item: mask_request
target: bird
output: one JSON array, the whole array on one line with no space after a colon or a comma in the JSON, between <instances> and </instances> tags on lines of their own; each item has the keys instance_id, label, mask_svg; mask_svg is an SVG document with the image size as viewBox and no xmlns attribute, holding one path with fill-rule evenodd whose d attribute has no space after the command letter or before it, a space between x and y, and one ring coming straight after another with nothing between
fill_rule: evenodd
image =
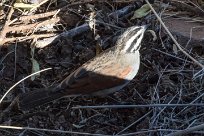
<instances>
[{"instance_id":1,"label":"bird","mask_svg":"<svg viewBox=\"0 0 204 136\"><path fill-rule=\"evenodd\" d=\"M55 100L60 99L64 97L81 96L102 96L107 95L120 90L124 87L135 77L138 72L140 65L140 55L139 51L141 46L141 42L144 36L144 34L147 28L147 24L142 26L133 26L128 28L120 35L116 41L115 46L109 48L85 63L56 85L45 88L41 88L36 90L20 94L18 98L18 103L19 109L24 110L29 110L38 106L40 106Z\"/></svg>"}]
</instances>

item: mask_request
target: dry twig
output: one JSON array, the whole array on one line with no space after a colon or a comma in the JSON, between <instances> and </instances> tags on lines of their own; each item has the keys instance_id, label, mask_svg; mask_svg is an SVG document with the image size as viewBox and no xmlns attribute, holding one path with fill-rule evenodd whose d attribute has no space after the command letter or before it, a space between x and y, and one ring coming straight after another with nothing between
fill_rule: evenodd
<instances>
[{"instance_id":1,"label":"dry twig","mask_svg":"<svg viewBox=\"0 0 204 136\"><path fill-rule=\"evenodd\" d=\"M25 130L42 131L46 132L59 133L71 134L75 135L74 134L78 135L82 135L97 136L101 136L102 134L94 134L82 132L68 131L58 130L48 129L36 128L28 127L24 127L10 126L0 125L0 128L9 129ZM103 136L111 136L109 135L105 135L103 134Z\"/></svg>"},{"instance_id":2,"label":"dry twig","mask_svg":"<svg viewBox=\"0 0 204 136\"><path fill-rule=\"evenodd\" d=\"M185 135L191 133L195 131L203 130L204 128L204 124L200 124L202 125L199 125L192 127L182 130L180 130L176 132L171 133L165 136L180 136Z\"/></svg>"},{"instance_id":3,"label":"dry twig","mask_svg":"<svg viewBox=\"0 0 204 136\"><path fill-rule=\"evenodd\" d=\"M7 17L7 19L3 28L0 35L0 45L4 44L2 42L4 39L6 35L8 28L9 30L9 25L11 17L14 11L13 7L12 6Z\"/></svg>"},{"instance_id":4,"label":"dry twig","mask_svg":"<svg viewBox=\"0 0 204 136\"><path fill-rule=\"evenodd\" d=\"M159 21L166 31L176 45L181 52L182 52L189 58L199 66L203 69L204 67L204 65L203 65L187 53L176 40L168 29L164 23L158 15L152 6L149 2L148 0L145 0L147 4L148 4L155 15Z\"/></svg>"},{"instance_id":5,"label":"dry twig","mask_svg":"<svg viewBox=\"0 0 204 136\"><path fill-rule=\"evenodd\" d=\"M30 77L32 77L32 76L40 73L51 69L53 68L47 68L42 70L41 70L31 74L28 76L22 79L16 83L11 87L10 87L9 91L8 89L7 91L0 100L0 104L1 104L3 100L12 89L18 85L18 84L27 79Z\"/></svg>"},{"instance_id":6,"label":"dry twig","mask_svg":"<svg viewBox=\"0 0 204 136\"><path fill-rule=\"evenodd\" d=\"M109 105L93 106L82 106L72 107L72 109L95 109L110 108L112 109L117 108L115 109L124 108L144 108L146 107L150 108L159 107L187 107L192 106L190 107L195 106L204 106L204 104L200 103L196 103L198 104L155 104L139 105Z\"/></svg>"}]
</instances>

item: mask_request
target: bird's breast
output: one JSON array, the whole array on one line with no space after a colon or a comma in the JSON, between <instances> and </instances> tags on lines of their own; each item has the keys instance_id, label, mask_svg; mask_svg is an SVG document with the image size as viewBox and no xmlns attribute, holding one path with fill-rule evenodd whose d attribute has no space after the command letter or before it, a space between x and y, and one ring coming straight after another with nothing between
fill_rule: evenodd
<instances>
[{"instance_id":1,"label":"bird's breast","mask_svg":"<svg viewBox=\"0 0 204 136\"><path fill-rule=\"evenodd\" d=\"M139 51L135 52L137 53L131 53L119 54L117 57L116 54L112 54L111 52L101 56L90 63L88 64L90 65L85 66L85 70L86 69L100 75L107 76L115 77L119 79L123 79L132 80L137 73L140 63L140 58Z\"/></svg>"},{"instance_id":2,"label":"bird's breast","mask_svg":"<svg viewBox=\"0 0 204 136\"><path fill-rule=\"evenodd\" d=\"M130 70L131 68L131 72L128 72L127 76L126 74L126 79L128 80L132 80L136 75L138 72L140 65L140 55L138 50L137 52L133 54L134 53L126 54L122 60L124 62L120 63L123 64L127 69L126 71L128 71L128 67ZM123 72L125 73L125 71Z\"/></svg>"}]
</instances>

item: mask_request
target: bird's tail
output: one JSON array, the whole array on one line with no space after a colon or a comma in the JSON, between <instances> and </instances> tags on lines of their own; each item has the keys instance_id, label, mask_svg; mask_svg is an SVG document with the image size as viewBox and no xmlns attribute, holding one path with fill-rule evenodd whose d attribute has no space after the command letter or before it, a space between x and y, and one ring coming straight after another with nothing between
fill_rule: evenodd
<instances>
[{"instance_id":1,"label":"bird's tail","mask_svg":"<svg viewBox=\"0 0 204 136\"><path fill-rule=\"evenodd\" d=\"M46 89L41 89L25 93L21 94L19 97L19 109L24 110L28 110L33 108L47 103L60 98L64 96L64 93L60 91L53 91L53 88L44 88Z\"/></svg>"}]
</instances>

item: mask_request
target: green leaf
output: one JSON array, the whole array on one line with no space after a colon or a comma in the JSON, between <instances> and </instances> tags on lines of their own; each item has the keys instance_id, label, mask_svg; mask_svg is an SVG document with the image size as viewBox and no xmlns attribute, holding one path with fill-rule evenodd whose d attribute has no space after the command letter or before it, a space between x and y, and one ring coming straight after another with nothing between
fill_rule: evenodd
<instances>
[{"instance_id":1,"label":"green leaf","mask_svg":"<svg viewBox=\"0 0 204 136\"><path fill-rule=\"evenodd\" d=\"M135 11L133 17L132 16L131 21L132 19L141 18L147 15L150 11L151 10L148 4L146 4L144 5L140 8Z\"/></svg>"},{"instance_id":2,"label":"green leaf","mask_svg":"<svg viewBox=\"0 0 204 136\"><path fill-rule=\"evenodd\" d=\"M32 73L34 73L40 70L40 67L38 62L33 58L32 60L31 58L32 64ZM31 77L32 82L35 78L35 77L41 75L39 74L41 73L37 74Z\"/></svg>"},{"instance_id":3,"label":"green leaf","mask_svg":"<svg viewBox=\"0 0 204 136\"><path fill-rule=\"evenodd\" d=\"M34 55L35 47L32 47L31 45L31 55L32 59L31 57L32 67L32 73L34 73L40 70L40 67L38 62L34 59ZM39 74L33 75L31 78L32 82L34 80L36 76L40 76L40 72Z\"/></svg>"}]
</instances>

